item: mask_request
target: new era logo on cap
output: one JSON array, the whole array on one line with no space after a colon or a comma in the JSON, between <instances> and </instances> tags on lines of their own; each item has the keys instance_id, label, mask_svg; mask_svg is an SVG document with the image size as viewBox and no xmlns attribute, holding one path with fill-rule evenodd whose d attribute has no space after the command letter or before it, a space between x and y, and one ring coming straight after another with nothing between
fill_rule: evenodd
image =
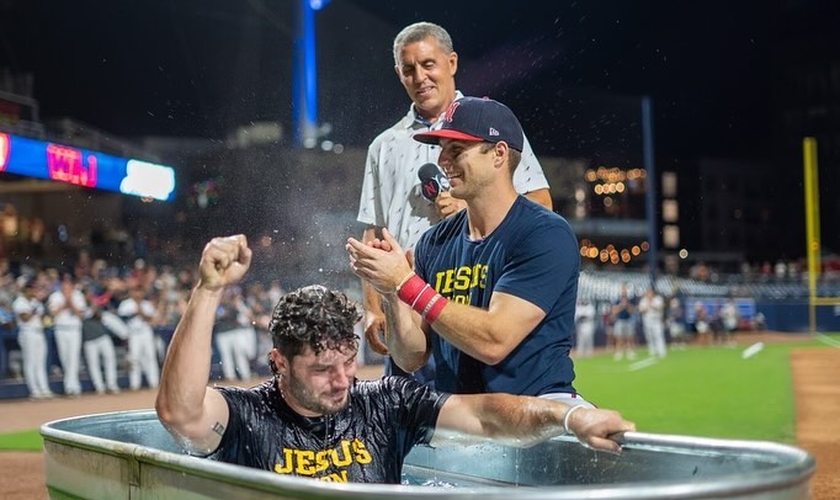
<instances>
[{"instance_id":1,"label":"new era logo on cap","mask_svg":"<svg viewBox=\"0 0 840 500\"><path fill-rule=\"evenodd\" d=\"M417 141L429 144L438 144L441 137L445 138L468 141L505 142L513 149L520 151L523 149L524 135L519 121L510 109L500 102L488 98L464 97L453 102L441 117L441 128L432 131L420 133L413 136Z\"/></svg>"}]
</instances>

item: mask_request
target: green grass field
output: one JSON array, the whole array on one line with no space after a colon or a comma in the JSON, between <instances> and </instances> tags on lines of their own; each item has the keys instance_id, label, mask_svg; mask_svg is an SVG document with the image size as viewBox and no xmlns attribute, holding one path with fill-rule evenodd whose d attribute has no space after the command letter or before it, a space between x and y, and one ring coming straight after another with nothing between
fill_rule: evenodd
<instances>
[{"instance_id":1,"label":"green grass field","mask_svg":"<svg viewBox=\"0 0 840 500\"><path fill-rule=\"evenodd\" d=\"M42 449L42 439L37 429L4 434L0 434L0 450L12 450L37 451Z\"/></svg>"},{"instance_id":2,"label":"green grass field","mask_svg":"<svg viewBox=\"0 0 840 500\"><path fill-rule=\"evenodd\" d=\"M794 414L788 353L791 348L809 346L832 348L818 341L805 341L798 343L766 344L762 350L745 359L741 356L746 346L727 346L689 347L685 350L670 349L667 358L648 365L643 359L646 352L645 348L636 349L640 356L633 360L614 361L610 352L575 361L577 376L575 386L587 399L602 407L618 409L627 418L636 422L638 430L645 432L743 439L757 439L792 443L794 439ZM0 450L41 450L42 441L37 429L0 435ZM828 337L840 343L840 333Z\"/></svg>"},{"instance_id":3,"label":"green grass field","mask_svg":"<svg viewBox=\"0 0 840 500\"><path fill-rule=\"evenodd\" d=\"M746 346L690 346L685 350L670 349L667 357L652 364L646 364L642 359L646 354L646 348L637 349L638 357L634 360L616 361L607 353L576 361L576 388L589 400L600 406L620 410L625 417L636 422L638 431L726 438L771 440L791 443L794 439L794 416L788 351L793 347L816 346L830 347L820 341L804 341L800 343L765 344L759 352L745 359L742 355ZM840 336L834 334L829 339L839 340Z\"/></svg>"}]
</instances>

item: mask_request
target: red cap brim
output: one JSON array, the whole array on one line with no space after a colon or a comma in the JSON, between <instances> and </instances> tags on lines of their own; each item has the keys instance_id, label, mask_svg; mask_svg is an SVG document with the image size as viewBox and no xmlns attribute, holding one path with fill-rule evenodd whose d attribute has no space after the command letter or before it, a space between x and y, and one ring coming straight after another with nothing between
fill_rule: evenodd
<instances>
[{"instance_id":1,"label":"red cap brim","mask_svg":"<svg viewBox=\"0 0 840 500\"><path fill-rule=\"evenodd\" d=\"M439 145L439 139L444 138L458 140L483 142L486 139L476 136L452 129L439 129L431 131L416 134L412 137L418 141L427 144Z\"/></svg>"}]
</instances>

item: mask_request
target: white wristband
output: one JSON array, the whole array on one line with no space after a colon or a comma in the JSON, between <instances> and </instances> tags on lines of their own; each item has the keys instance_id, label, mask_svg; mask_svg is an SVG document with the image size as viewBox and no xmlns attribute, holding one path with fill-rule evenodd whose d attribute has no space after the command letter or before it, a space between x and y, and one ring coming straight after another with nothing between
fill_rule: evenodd
<instances>
[{"instance_id":1,"label":"white wristband","mask_svg":"<svg viewBox=\"0 0 840 500\"><path fill-rule=\"evenodd\" d=\"M569 417L574 411L578 409L583 408L583 405L576 405L571 407L567 410L563 416L562 420L562 424L564 433L569 434L574 434L569 428L568 423L569 425Z\"/></svg>"}]
</instances>

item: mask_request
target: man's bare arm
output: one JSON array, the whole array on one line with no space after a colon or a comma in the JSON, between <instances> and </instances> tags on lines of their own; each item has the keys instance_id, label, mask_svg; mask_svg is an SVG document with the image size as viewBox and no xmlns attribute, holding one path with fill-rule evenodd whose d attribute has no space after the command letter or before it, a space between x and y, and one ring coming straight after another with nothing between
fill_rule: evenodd
<instances>
[{"instance_id":1,"label":"man's bare arm","mask_svg":"<svg viewBox=\"0 0 840 500\"><path fill-rule=\"evenodd\" d=\"M361 280L364 312L364 333L369 346L376 352L383 355L388 354L388 348L386 345L388 335L387 326L387 322L383 310L382 300L380 295L366 280ZM377 238L377 229L382 230L374 226L369 226L363 231L362 242L366 244Z\"/></svg>"},{"instance_id":2,"label":"man's bare arm","mask_svg":"<svg viewBox=\"0 0 840 500\"><path fill-rule=\"evenodd\" d=\"M635 424L623 419L619 413L612 410L577 407L570 414L571 406L555 400L499 393L471 395L451 395L442 406L431 445L438 446L450 442L461 442L469 439L464 436L471 436L473 442L478 438L490 438L513 446L526 447L546 439L563 434L568 431L576 436L580 442L595 449L617 453L621 451L619 444L608 437L612 434L635 430Z\"/></svg>"},{"instance_id":3,"label":"man's bare arm","mask_svg":"<svg viewBox=\"0 0 840 500\"><path fill-rule=\"evenodd\" d=\"M434 329L456 347L483 363L494 365L504 359L545 317L545 312L537 306L525 300L509 294L494 291L487 310L450 301L445 305L434 323ZM396 296L398 286L408 278L412 271L396 241L386 230L384 240L375 245L366 245L352 238L348 240L347 248L354 273L371 283L379 292L388 295L395 308L399 300ZM408 330L410 322L403 322L403 333L406 337L413 332L407 355L412 355L410 359L401 357L402 362L414 365L419 347L419 339L414 329Z\"/></svg>"},{"instance_id":4,"label":"man's bare arm","mask_svg":"<svg viewBox=\"0 0 840 500\"><path fill-rule=\"evenodd\" d=\"M238 235L225 238L216 238L207 244L202 255L200 267L201 278L192 293L183 316L179 322L171 341L161 374L161 381L155 407L160 421L178 441L190 451L201 454L209 453L217 448L228 422L229 414L227 403L221 394L208 386L212 347L212 333L216 312L225 286L241 279L250 264L251 254L244 236Z\"/></svg>"},{"instance_id":5,"label":"man's bare arm","mask_svg":"<svg viewBox=\"0 0 840 500\"><path fill-rule=\"evenodd\" d=\"M553 202L548 188L542 188L544 189L539 189L526 193L524 196L529 199L544 206L550 210L553 210Z\"/></svg>"}]
</instances>

